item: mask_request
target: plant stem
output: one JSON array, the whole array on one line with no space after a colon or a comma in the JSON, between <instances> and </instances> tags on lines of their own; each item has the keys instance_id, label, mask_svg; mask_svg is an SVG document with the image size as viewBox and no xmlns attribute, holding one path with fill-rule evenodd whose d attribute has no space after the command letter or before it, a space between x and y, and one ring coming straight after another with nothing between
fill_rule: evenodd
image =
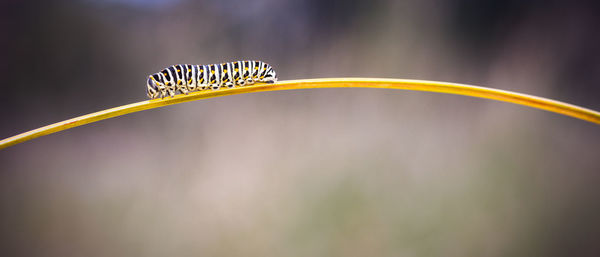
<instances>
[{"instance_id":1,"label":"plant stem","mask_svg":"<svg viewBox=\"0 0 600 257\"><path fill-rule=\"evenodd\" d=\"M285 90L320 88L372 88L397 89L434 92L461 95L484 98L513 103L532 107L569 116L591 122L600 124L600 112L557 101L539 97L507 91L482 87L453 83L417 80L391 79L367 78L324 78L322 79L308 79L283 81L273 84L259 84L251 86L217 90L209 90L191 93L187 95L177 95L171 98L149 100L121 106L92 113L38 128L0 141L0 149L4 148L42 136L94 122L126 114L160 107L175 104L208 98L246 93Z\"/></svg>"}]
</instances>

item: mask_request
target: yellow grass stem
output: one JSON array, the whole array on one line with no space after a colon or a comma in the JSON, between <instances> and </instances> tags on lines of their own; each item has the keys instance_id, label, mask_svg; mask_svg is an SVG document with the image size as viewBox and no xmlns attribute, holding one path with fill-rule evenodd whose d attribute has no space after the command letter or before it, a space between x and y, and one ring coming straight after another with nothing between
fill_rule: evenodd
<instances>
[{"instance_id":1,"label":"yellow grass stem","mask_svg":"<svg viewBox=\"0 0 600 257\"><path fill-rule=\"evenodd\" d=\"M600 113L592 110L569 104L544 98L507 91L482 87L453 83L417 80L391 79L367 78L324 78L322 79L310 79L281 81L275 84L259 84L251 86L232 88L233 89L210 90L191 93L187 95L178 95L172 98L149 100L121 106L81 116L49 125L14 136L0 141L0 149L4 148L42 136L90 123L126 114L164 106L208 98L246 93L282 90L321 88L371 88L398 89L444 93L470 96L490 99L523 105L545 110L600 124Z\"/></svg>"}]
</instances>

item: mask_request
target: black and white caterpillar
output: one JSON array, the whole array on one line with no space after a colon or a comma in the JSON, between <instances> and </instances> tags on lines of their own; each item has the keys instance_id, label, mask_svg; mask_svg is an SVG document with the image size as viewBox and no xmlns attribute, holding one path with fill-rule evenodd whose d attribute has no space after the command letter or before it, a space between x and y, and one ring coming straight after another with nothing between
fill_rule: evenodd
<instances>
[{"instance_id":1,"label":"black and white caterpillar","mask_svg":"<svg viewBox=\"0 0 600 257\"><path fill-rule=\"evenodd\" d=\"M147 96L152 99L160 97L173 96L178 92L186 94L196 91L210 89L216 90L223 86L230 88L237 86L242 86L249 85L260 82L267 83L275 83L277 80L276 73L270 65L261 61L255 61L246 60L226 63L205 65L200 65L180 64L171 66L158 73L153 74L148 77L147 84Z\"/></svg>"}]
</instances>

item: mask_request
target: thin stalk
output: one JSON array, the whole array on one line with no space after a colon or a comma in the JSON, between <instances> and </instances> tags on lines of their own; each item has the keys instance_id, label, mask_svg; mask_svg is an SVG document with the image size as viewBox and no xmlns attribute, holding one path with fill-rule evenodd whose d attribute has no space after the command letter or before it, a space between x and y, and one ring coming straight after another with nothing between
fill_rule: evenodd
<instances>
[{"instance_id":1,"label":"thin stalk","mask_svg":"<svg viewBox=\"0 0 600 257\"><path fill-rule=\"evenodd\" d=\"M283 90L322 88L372 88L397 89L434 92L461 95L484 98L513 103L532 107L569 116L591 122L600 124L600 113L596 111L554 100L502 90L454 83L417 80L369 78L324 78L322 79L308 79L283 81L273 84L259 84L251 86L232 88L233 89L210 90L191 93L187 95L177 95L171 98L149 100L116 107L77 117L32 130L0 141L0 149L4 148L42 136L94 122L122 115L169 105L215 97L247 93Z\"/></svg>"}]
</instances>

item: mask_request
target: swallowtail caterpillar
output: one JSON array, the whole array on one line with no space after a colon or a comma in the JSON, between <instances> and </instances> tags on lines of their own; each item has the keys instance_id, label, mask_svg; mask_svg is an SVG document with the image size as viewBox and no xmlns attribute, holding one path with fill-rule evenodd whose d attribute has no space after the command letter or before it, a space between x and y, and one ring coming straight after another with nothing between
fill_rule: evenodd
<instances>
[{"instance_id":1,"label":"swallowtail caterpillar","mask_svg":"<svg viewBox=\"0 0 600 257\"><path fill-rule=\"evenodd\" d=\"M202 65L179 64L171 66L158 73L153 74L148 77L147 84L147 94L150 99L163 98L168 95L172 97L178 92L185 94L191 92L209 89L217 90L223 87L232 88L236 86L241 86L250 85L256 83L275 83L277 79L276 73L270 65L261 61L255 61L245 60L218 64Z\"/></svg>"}]
</instances>

